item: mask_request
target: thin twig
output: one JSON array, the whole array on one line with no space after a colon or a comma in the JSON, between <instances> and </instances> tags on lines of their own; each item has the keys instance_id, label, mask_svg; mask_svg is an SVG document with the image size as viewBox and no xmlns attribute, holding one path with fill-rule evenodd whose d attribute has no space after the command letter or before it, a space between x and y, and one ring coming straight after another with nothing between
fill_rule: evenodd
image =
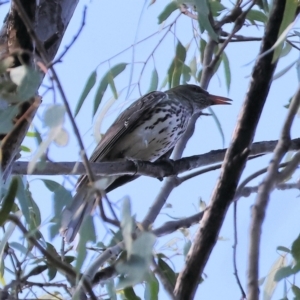
<instances>
[{"instance_id":1,"label":"thin twig","mask_svg":"<svg viewBox=\"0 0 300 300\"><path fill-rule=\"evenodd\" d=\"M64 92L57 74L53 66L48 67L52 71L52 76L56 83L59 91L61 95L63 101L68 115L70 119L72 126L80 147L81 156L85 165L88 177L90 182L94 182L94 177L90 167L89 161L87 157L81 137L78 128L74 119L67 99ZM14 0L16 7L17 12L24 23L29 34L31 38L34 42L39 53L46 66L48 62L47 59L47 53L44 48L44 47L37 36L34 30L30 20L25 11L20 1L21 0Z\"/></svg>"},{"instance_id":2,"label":"thin twig","mask_svg":"<svg viewBox=\"0 0 300 300\"><path fill-rule=\"evenodd\" d=\"M44 257L46 257L49 263L56 267L59 271L73 279L75 282L77 275L74 269L69 265L63 262L55 257L43 247L40 244L36 239L36 238L31 235L21 222L17 216L13 215L9 215L8 220L14 223L21 231L26 239L33 245L42 253ZM83 285L85 289L93 300L97 300L97 298L94 294L89 282L88 281L83 279Z\"/></svg>"},{"instance_id":3,"label":"thin twig","mask_svg":"<svg viewBox=\"0 0 300 300\"><path fill-rule=\"evenodd\" d=\"M65 46L65 48L63 52L59 55L57 59L56 59L50 63L49 63L47 67L53 66L57 63L62 61L62 59L68 51L73 45L76 41L81 33L85 25L86 17L87 6L84 6L83 12L82 15L82 21L80 27L78 31L69 45Z\"/></svg>"},{"instance_id":4,"label":"thin twig","mask_svg":"<svg viewBox=\"0 0 300 300\"><path fill-rule=\"evenodd\" d=\"M291 139L290 136L290 130L295 116L296 116L300 103L300 88L299 88L290 105L287 117L284 123L280 139L275 149L273 158L270 164L265 178L259 188L256 200L252 210L252 218L250 230L250 234L248 276L248 300L254 300L258 299L259 295L258 277L259 271L258 269L259 265L259 253L262 225L264 220L265 214L269 200L270 194L279 178L278 173L279 164L285 154L288 150Z\"/></svg>"},{"instance_id":5,"label":"thin twig","mask_svg":"<svg viewBox=\"0 0 300 300\"><path fill-rule=\"evenodd\" d=\"M234 201L233 210L234 235L233 254L233 259L234 275L236 279L238 285L242 295L242 299L246 299L246 294L241 283L238 273L236 258L237 254L238 237L237 228L237 201Z\"/></svg>"}]
</instances>

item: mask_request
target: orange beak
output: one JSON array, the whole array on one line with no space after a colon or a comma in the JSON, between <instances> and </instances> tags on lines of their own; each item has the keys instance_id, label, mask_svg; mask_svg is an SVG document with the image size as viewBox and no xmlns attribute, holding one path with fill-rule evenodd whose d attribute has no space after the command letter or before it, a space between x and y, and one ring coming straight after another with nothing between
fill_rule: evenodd
<instances>
[{"instance_id":1,"label":"orange beak","mask_svg":"<svg viewBox=\"0 0 300 300\"><path fill-rule=\"evenodd\" d=\"M230 99L225 97L214 95L209 94L209 98L211 102L212 100L212 105L218 105L222 104L231 105L230 101L233 101Z\"/></svg>"}]
</instances>

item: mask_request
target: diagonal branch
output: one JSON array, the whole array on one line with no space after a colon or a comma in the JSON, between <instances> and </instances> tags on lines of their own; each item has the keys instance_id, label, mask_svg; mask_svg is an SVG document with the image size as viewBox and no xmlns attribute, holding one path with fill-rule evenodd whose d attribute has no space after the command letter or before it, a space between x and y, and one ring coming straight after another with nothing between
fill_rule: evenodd
<instances>
[{"instance_id":1,"label":"diagonal branch","mask_svg":"<svg viewBox=\"0 0 300 300\"><path fill-rule=\"evenodd\" d=\"M259 255L259 249L262 226L264 219L267 206L269 201L269 197L276 184L280 178L278 170L280 162L288 150L291 141L290 132L291 126L299 108L300 102L300 88L291 103L287 117L283 127L280 139L274 152L274 155L269 166L268 171L264 180L258 190L258 194L254 205L252 209L252 220L250 230L250 235L248 275L248 295L247 299L252 300L258 299L259 295L258 277Z\"/></svg>"},{"instance_id":2,"label":"diagonal branch","mask_svg":"<svg viewBox=\"0 0 300 300\"><path fill-rule=\"evenodd\" d=\"M68 0L61 0L57 1L47 0L34 1L20 0L21 3L30 17L30 22L35 28L36 33L40 41L43 45L47 53L47 58L50 62L55 56L62 39L77 5L78 1ZM4 178L8 175L11 165L18 155L19 148L27 132L31 122L39 105L35 99L30 99L23 104L17 117L17 122L12 131L5 136L0 135L1 145L1 152L2 158L1 160L2 174ZM27 32L24 23L17 13L15 2L11 0L11 7L8 15L0 31L0 59L12 54L17 50L24 50L32 53L34 48L31 38ZM45 16L53 16L50 18L45 18Z\"/></svg>"},{"instance_id":3,"label":"diagonal branch","mask_svg":"<svg viewBox=\"0 0 300 300\"><path fill-rule=\"evenodd\" d=\"M272 63L273 52L257 60L253 70L251 83L244 103L238 119L239 121L234 131L230 147L226 153L220 177L215 188L211 199L210 208L204 216L199 229L196 234L194 242L187 256L186 264L178 276L174 292L176 296L181 299L193 299L202 273L217 239L221 227L228 208L234 196L236 188L247 159L258 122L267 97L276 63ZM263 53L274 45L277 39L283 16L286 1L276 0L273 5L273 9L270 15L262 43L260 53Z\"/></svg>"}]
</instances>

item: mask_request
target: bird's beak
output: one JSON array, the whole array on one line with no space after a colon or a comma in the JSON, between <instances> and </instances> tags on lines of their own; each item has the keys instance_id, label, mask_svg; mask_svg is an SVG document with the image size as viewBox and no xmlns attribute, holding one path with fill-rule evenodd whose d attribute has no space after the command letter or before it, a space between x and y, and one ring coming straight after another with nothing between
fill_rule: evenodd
<instances>
[{"instance_id":1,"label":"bird's beak","mask_svg":"<svg viewBox=\"0 0 300 300\"><path fill-rule=\"evenodd\" d=\"M218 105L222 104L231 105L230 101L233 101L230 99L225 97L214 95L209 94L209 98L212 102L212 105Z\"/></svg>"}]
</instances>

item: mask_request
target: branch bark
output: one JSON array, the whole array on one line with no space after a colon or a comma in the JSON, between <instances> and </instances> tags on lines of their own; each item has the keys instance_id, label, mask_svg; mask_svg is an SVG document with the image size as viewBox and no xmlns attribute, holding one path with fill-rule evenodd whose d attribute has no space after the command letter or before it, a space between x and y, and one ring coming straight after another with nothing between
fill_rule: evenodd
<instances>
[{"instance_id":1,"label":"branch bark","mask_svg":"<svg viewBox=\"0 0 300 300\"><path fill-rule=\"evenodd\" d=\"M254 205L252 209L252 218L250 232L250 236L248 268L248 295L247 299L251 300L255 300L259 298L258 274L259 264L259 251L261 232L267 206L269 201L269 197L276 184L280 178L278 168L281 160L288 150L290 142L291 142L290 131L294 118L299 108L300 102L300 88L293 99L290 106L288 115L283 127L280 139L274 152L274 155L269 166L268 171L264 180L258 190L258 194Z\"/></svg>"},{"instance_id":2,"label":"branch bark","mask_svg":"<svg viewBox=\"0 0 300 300\"><path fill-rule=\"evenodd\" d=\"M174 292L179 299L193 299L199 282L199 277L203 271L212 250L217 240L218 235L229 206L234 196L237 185L246 162L257 125L265 102L267 97L276 63L272 64L273 51L269 54L259 58L255 64L249 89L241 111L239 117L239 121L235 129L230 147L226 153L220 177L214 190L211 200L210 207L204 215L201 225L196 234L194 242L187 256L186 264L178 276ZM274 45L278 36L280 25L282 21L286 1L276 0L273 5L273 9L269 18L264 35L260 52L262 54Z\"/></svg>"},{"instance_id":3,"label":"branch bark","mask_svg":"<svg viewBox=\"0 0 300 300\"><path fill-rule=\"evenodd\" d=\"M25 10L31 22L37 36L40 42L44 47L47 54L47 60L52 61L57 52L65 32L79 0L60 0L56 1L48 0L42 0L38 2L23 0L19 0ZM5 179L9 173L12 164L17 157L19 152L19 148L28 130L30 124L41 102L34 98L27 101L22 104L13 129L10 133L0 136L1 144L1 159L2 175ZM16 6L14 1L12 1L10 10L3 26L0 32L0 60L7 56L12 55L15 51L24 50L34 55L39 55L39 53L34 53L33 41L27 31L26 27L17 12ZM34 64L33 59L30 64ZM16 66L19 64L16 61Z\"/></svg>"}]
</instances>

